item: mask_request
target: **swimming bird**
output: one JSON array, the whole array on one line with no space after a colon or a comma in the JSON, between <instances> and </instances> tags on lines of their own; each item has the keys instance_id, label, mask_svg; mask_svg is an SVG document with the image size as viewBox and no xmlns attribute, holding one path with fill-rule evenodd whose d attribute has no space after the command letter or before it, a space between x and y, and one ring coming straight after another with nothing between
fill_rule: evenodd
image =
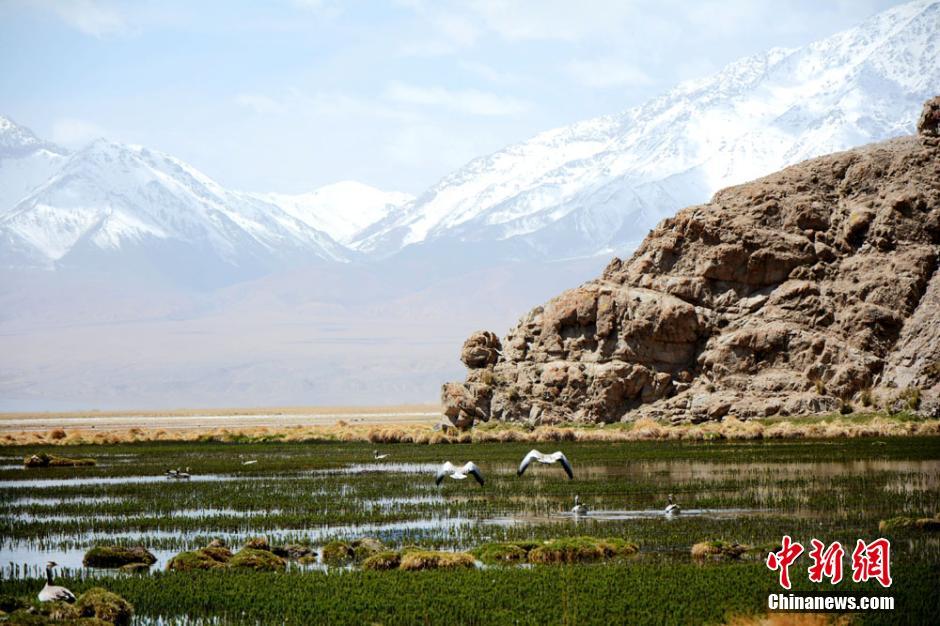
<instances>
[{"instance_id":1,"label":"swimming bird","mask_svg":"<svg viewBox=\"0 0 940 626\"><path fill-rule=\"evenodd\" d=\"M551 464L559 462L562 466L570 479L573 479L573 470L567 458L561 451L557 451L551 454L544 454L534 449L525 456L517 471L517 476L521 476L533 460L535 460L542 464Z\"/></svg>"},{"instance_id":2,"label":"swimming bird","mask_svg":"<svg viewBox=\"0 0 940 626\"><path fill-rule=\"evenodd\" d=\"M46 583L42 590L38 593L38 598L41 602L58 601L63 601L69 603L74 603L76 599L75 595L69 590L62 586L53 585L53 577L52 572L53 568L57 566L57 563L51 561L46 563Z\"/></svg>"},{"instance_id":3,"label":"swimming bird","mask_svg":"<svg viewBox=\"0 0 940 626\"><path fill-rule=\"evenodd\" d=\"M575 497L575 506L570 511L576 515L586 515L588 512L588 507L580 502L580 498L577 494Z\"/></svg>"},{"instance_id":4,"label":"swimming bird","mask_svg":"<svg viewBox=\"0 0 940 626\"><path fill-rule=\"evenodd\" d=\"M435 475L435 481L436 485L440 485L446 475L458 480L466 479L468 474L473 476L482 487L484 484L484 479L478 467L472 462L468 462L459 469L449 461L444 463Z\"/></svg>"},{"instance_id":5,"label":"swimming bird","mask_svg":"<svg viewBox=\"0 0 940 626\"><path fill-rule=\"evenodd\" d=\"M374 450L373 452L373 456L375 460L382 460L388 457L390 455L388 454L379 454L378 450Z\"/></svg>"},{"instance_id":6,"label":"swimming bird","mask_svg":"<svg viewBox=\"0 0 940 626\"><path fill-rule=\"evenodd\" d=\"M169 470L167 473L167 477L171 479L182 480L188 480L191 476L189 467L187 467L185 472L179 469L173 470Z\"/></svg>"},{"instance_id":7,"label":"swimming bird","mask_svg":"<svg viewBox=\"0 0 940 626\"><path fill-rule=\"evenodd\" d=\"M680 506L674 502L673 494L669 494L668 499L668 503L664 511L665 515L676 515L680 514L681 510Z\"/></svg>"}]
</instances>

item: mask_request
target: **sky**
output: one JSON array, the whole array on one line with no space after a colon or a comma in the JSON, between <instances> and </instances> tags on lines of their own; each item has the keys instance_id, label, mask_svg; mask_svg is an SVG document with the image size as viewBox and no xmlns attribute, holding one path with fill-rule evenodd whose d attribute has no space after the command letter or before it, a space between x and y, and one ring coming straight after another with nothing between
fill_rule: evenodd
<instances>
[{"instance_id":1,"label":"sky","mask_svg":"<svg viewBox=\"0 0 940 626\"><path fill-rule=\"evenodd\" d=\"M230 189L299 193L341 180L358 180L384 189L418 193L469 160L545 130L635 106L685 80L709 75L735 59L776 47L796 47L856 25L870 15L900 2L893 0L446 0L350 1L312 0L226 1L0 0L0 112L47 139L76 150L97 136L152 147L186 160Z\"/></svg>"}]
</instances>

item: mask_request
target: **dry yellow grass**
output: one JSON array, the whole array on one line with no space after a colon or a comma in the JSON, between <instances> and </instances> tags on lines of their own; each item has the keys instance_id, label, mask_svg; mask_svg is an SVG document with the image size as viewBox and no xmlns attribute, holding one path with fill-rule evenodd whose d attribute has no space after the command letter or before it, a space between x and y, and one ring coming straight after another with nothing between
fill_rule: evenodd
<instances>
[{"instance_id":1,"label":"dry yellow grass","mask_svg":"<svg viewBox=\"0 0 940 626\"><path fill-rule=\"evenodd\" d=\"M333 425L286 425L174 429L137 427L108 430L100 426L93 428L53 429L49 431L8 431L0 439L3 445L31 445L46 444L61 445L118 443L140 441L340 441L347 442L438 444L499 442L621 442L651 440L697 441L814 438L838 438L940 435L940 419L904 420L883 416L876 416L864 421L848 415L825 420L801 418L771 422L743 421L730 417L721 421L693 425L660 423L645 417L631 423L604 426L540 426L533 429L514 424L494 423L482 424L469 432L437 431L428 423L357 424L338 419Z\"/></svg>"}]
</instances>

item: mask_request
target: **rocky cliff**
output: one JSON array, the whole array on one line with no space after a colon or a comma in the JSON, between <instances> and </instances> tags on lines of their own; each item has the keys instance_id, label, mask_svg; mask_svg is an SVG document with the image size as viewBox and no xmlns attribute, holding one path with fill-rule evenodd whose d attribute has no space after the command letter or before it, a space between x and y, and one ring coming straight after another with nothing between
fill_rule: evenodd
<instances>
[{"instance_id":1,"label":"rocky cliff","mask_svg":"<svg viewBox=\"0 0 940 626\"><path fill-rule=\"evenodd\" d=\"M464 345L461 357L469 369L466 382L445 384L441 393L445 415L459 428L489 418L547 423L562 421L613 422L649 416L678 422L800 414L870 406L921 408L933 406L940 392L940 174L940 96L926 103L917 134L807 161L755 181L718 192L710 203L686 208L654 229L628 262L614 258L599 278L562 294L524 316L502 341L492 332L475 332Z\"/></svg>"}]
</instances>

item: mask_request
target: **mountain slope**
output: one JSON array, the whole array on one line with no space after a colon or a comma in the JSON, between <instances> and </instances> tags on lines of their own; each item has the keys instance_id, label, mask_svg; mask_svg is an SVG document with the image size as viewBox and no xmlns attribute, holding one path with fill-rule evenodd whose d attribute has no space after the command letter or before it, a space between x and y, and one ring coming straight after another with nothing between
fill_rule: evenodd
<instances>
[{"instance_id":1,"label":"mountain slope","mask_svg":"<svg viewBox=\"0 0 940 626\"><path fill-rule=\"evenodd\" d=\"M0 216L4 215L36 187L44 182L60 167L67 157L67 151L51 143L40 140L30 130L16 124L8 118L0 116Z\"/></svg>"},{"instance_id":2,"label":"mountain slope","mask_svg":"<svg viewBox=\"0 0 940 626\"><path fill-rule=\"evenodd\" d=\"M319 188L312 192L300 194L285 194L275 193L253 194L257 198L276 205L292 216L310 226L327 233L337 241L345 244L350 242L358 232L384 218L394 209L412 200L414 196L399 192L388 192L354 181L342 181Z\"/></svg>"},{"instance_id":3,"label":"mountain slope","mask_svg":"<svg viewBox=\"0 0 940 626\"><path fill-rule=\"evenodd\" d=\"M418 198L360 234L351 244L363 251L383 256L442 240L512 257L554 258L622 250L639 241L653 224L686 204L704 201L716 190L818 155L911 132L918 105L940 88L940 1L918 0L878 14L857 27L799 49L778 49L736 62L708 79L689 82L635 109L543 133L530 140L474 161L445 178Z\"/></svg>"},{"instance_id":4,"label":"mountain slope","mask_svg":"<svg viewBox=\"0 0 940 626\"><path fill-rule=\"evenodd\" d=\"M301 222L275 206L245 194L228 191L184 162L156 151L99 140L69 157L53 177L37 188L0 219L0 258L4 265L109 270L164 276L204 287L262 274L280 268L324 261L346 261L348 252L324 233Z\"/></svg>"}]
</instances>

